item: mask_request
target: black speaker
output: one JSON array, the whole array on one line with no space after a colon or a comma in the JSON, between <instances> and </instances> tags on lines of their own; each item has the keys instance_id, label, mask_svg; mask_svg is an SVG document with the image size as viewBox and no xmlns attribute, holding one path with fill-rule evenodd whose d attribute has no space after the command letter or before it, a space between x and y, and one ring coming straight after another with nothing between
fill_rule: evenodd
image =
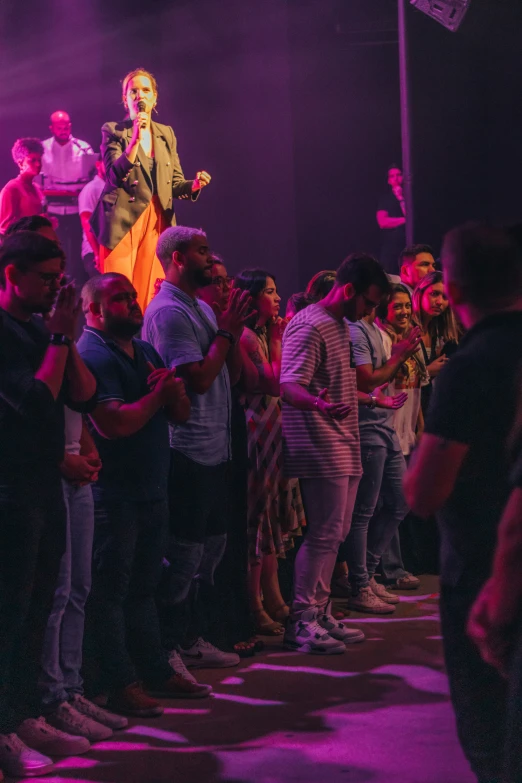
<instances>
[{"instance_id":1,"label":"black speaker","mask_svg":"<svg viewBox=\"0 0 522 783\"><path fill-rule=\"evenodd\" d=\"M455 32L460 25L471 3L471 0L410 0L410 3L419 10L437 21L450 31Z\"/></svg>"}]
</instances>

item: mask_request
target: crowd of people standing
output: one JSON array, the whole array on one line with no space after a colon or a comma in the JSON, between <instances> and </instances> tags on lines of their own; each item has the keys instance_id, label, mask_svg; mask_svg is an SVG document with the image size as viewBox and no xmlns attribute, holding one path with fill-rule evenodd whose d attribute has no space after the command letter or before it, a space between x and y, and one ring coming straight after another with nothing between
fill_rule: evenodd
<instances>
[{"instance_id":1,"label":"crowd of people standing","mask_svg":"<svg viewBox=\"0 0 522 783\"><path fill-rule=\"evenodd\" d=\"M80 754L127 726L128 717L153 718L163 714L162 699L203 699L213 690L194 676L193 670L232 667L262 648L261 634L281 638L286 647L303 654L343 654L347 645L365 642L363 630L341 621L348 610L386 616L395 612L402 591L419 588L418 572L437 572L440 529L442 621L447 665L461 742L480 783L520 782L521 695L520 584L514 553L520 552L520 464L512 456L519 447L518 391L522 297L522 263L519 231L472 224L449 233L442 248L442 273L428 244L397 250L393 270L363 252L349 255L336 270L318 271L305 290L290 297L284 318L273 270L245 269L231 279L224 259L213 252L204 230L174 225L172 198L196 198L211 179L205 171L184 180L172 129L150 121L158 90L152 75L139 69L125 77L122 94L131 119L105 125L97 176L80 197L87 279L80 293L69 280L69 251L51 215L41 215L42 192L33 181L54 141L19 140L12 151L21 175L2 191L0 271L0 769L13 776L42 776L53 770L53 758ZM294 562L291 598L282 594L277 564L287 556ZM78 159L87 151L70 137L70 122L59 113L52 121ZM394 231L405 223L382 207L377 214L382 230ZM72 184L63 179L59 222L70 216ZM399 169L388 172L395 199L400 199ZM335 609L332 595L345 600Z\"/></svg>"}]
</instances>

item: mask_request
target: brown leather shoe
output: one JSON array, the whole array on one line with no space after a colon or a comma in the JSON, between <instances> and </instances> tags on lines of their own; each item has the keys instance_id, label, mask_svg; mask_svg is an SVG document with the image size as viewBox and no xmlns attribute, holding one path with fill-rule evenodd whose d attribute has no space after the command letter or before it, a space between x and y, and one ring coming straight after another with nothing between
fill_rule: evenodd
<instances>
[{"instance_id":1,"label":"brown leather shoe","mask_svg":"<svg viewBox=\"0 0 522 783\"><path fill-rule=\"evenodd\" d=\"M134 682L114 694L109 700L108 705L111 711L122 714L138 717L156 717L163 714L163 708L157 700L149 696L143 689L142 685L138 682Z\"/></svg>"},{"instance_id":2,"label":"brown leather shoe","mask_svg":"<svg viewBox=\"0 0 522 783\"><path fill-rule=\"evenodd\" d=\"M157 697L162 698L177 698L194 699L207 697L212 691L211 686L199 683L193 678L186 678L174 673L169 679L162 683L147 687L148 692Z\"/></svg>"}]
</instances>

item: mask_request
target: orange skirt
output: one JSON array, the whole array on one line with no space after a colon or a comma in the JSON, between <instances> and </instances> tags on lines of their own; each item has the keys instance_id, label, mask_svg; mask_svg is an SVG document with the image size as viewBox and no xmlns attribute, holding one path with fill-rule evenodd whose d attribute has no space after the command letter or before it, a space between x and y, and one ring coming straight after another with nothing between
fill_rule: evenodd
<instances>
[{"instance_id":1,"label":"orange skirt","mask_svg":"<svg viewBox=\"0 0 522 783\"><path fill-rule=\"evenodd\" d=\"M151 202L130 230L113 250L100 246L100 265L102 273L115 272L125 275L133 284L138 294L138 301L143 311L154 296L156 280L165 278L162 266L156 255L156 247L160 234L168 227L158 197L154 196Z\"/></svg>"}]
</instances>

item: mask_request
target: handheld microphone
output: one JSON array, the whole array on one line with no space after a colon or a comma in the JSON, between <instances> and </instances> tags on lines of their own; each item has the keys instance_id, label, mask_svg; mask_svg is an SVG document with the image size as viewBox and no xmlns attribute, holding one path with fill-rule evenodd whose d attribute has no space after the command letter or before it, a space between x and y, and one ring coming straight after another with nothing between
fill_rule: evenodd
<instances>
[{"instance_id":1,"label":"handheld microphone","mask_svg":"<svg viewBox=\"0 0 522 783\"><path fill-rule=\"evenodd\" d=\"M137 105L138 111L139 112L145 112L146 108L146 105L144 101L142 100L140 100Z\"/></svg>"}]
</instances>

